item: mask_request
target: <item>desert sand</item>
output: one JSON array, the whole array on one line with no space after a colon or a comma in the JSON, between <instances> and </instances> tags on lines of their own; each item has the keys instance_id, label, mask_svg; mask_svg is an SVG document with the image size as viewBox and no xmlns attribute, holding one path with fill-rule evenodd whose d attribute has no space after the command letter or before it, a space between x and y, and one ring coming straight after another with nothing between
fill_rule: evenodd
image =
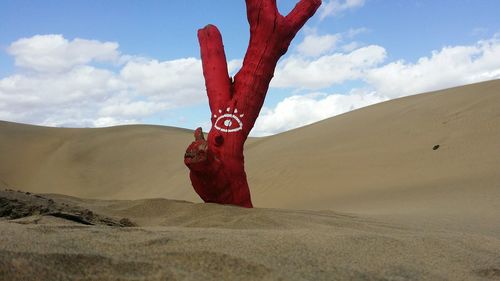
<instances>
[{"instance_id":1,"label":"desert sand","mask_svg":"<svg viewBox=\"0 0 500 281\"><path fill-rule=\"evenodd\" d=\"M500 280L500 80L485 82L397 99L360 109L304 127L270 137L249 139L245 149L247 171L255 208L251 209L202 203L192 189L182 160L185 148L192 140L192 131L170 127L138 125L93 129L49 128L0 121L0 189L10 189L0 192L0 280Z\"/></svg>"}]
</instances>

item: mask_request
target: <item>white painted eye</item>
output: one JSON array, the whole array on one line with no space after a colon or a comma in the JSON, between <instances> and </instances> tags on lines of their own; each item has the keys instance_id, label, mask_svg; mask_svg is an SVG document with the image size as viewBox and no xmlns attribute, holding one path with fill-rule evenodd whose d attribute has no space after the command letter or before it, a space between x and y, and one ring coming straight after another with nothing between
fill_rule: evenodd
<instances>
[{"instance_id":1,"label":"white painted eye","mask_svg":"<svg viewBox=\"0 0 500 281\"><path fill-rule=\"evenodd\" d=\"M245 115L241 114L238 116L234 114L230 113L230 108L229 108L225 111L229 113L222 114L218 118L215 114L213 118L217 118L215 122L214 127L218 130L224 132L236 132L242 130L243 124L240 118L244 116ZM234 113L238 113L237 109L235 109ZM221 112L221 110L218 111Z\"/></svg>"}]
</instances>

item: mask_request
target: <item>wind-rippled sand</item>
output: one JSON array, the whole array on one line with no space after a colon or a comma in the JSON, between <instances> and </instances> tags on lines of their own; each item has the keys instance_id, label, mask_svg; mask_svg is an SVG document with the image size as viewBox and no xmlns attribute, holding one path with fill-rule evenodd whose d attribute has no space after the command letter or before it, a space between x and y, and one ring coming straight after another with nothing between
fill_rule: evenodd
<instances>
[{"instance_id":1,"label":"wind-rippled sand","mask_svg":"<svg viewBox=\"0 0 500 281\"><path fill-rule=\"evenodd\" d=\"M57 195L42 195L70 206L82 206L78 209L90 210L97 215L121 219L125 217L138 226L108 226L104 224L88 225L49 215L36 215L0 222L0 275L6 280L486 280L500 278L500 241L498 236L474 234L447 230L409 227L361 216L333 212L263 209L249 209L211 204L199 204L161 199L129 201L107 201L85 200Z\"/></svg>"}]
</instances>

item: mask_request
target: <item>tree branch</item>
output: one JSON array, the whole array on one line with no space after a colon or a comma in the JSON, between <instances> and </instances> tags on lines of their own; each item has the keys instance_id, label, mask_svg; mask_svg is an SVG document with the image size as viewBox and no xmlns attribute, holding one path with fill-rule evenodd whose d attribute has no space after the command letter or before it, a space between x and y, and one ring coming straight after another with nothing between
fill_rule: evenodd
<instances>
[{"instance_id":1,"label":"tree branch","mask_svg":"<svg viewBox=\"0 0 500 281\"><path fill-rule=\"evenodd\" d=\"M208 25L198 31L198 37L200 46L203 71L207 93L211 110L214 112L223 104L227 102L231 97L231 82L228 74L227 63L221 35L216 26L212 25Z\"/></svg>"},{"instance_id":2,"label":"tree branch","mask_svg":"<svg viewBox=\"0 0 500 281\"><path fill-rule=\"evenodd\" d=\"M257 26L262 22L265 22L266 18L269 21L274 14L279 14L277 9L276 0L246 0L247 18L251 28L255 28Z\"/></svg>"},{"instance_id":3,"label":"tree branch","mask_svg":"<svg viewBox=\"0 0 500 281\"><path fill-rule=\"evenodd\" d=\"M278 60L284 55L297 32L314 13L321 4L321 0L301 0L288 16L284 17L277 11L276 0L246 0L247 15L250 26L250 40L242 67L234 78L234 84L229 78L221 35L215 26L209 25L198 31L203 70L212 117L212 127L206 141L200 127L195 132L195 141L187 148L184 161L190 172L190 179L195 190L205 202L214 202L224 204L232 204L244 207L253 207L244 166L243 148L249 133L253 127L261 109Z\"/></svg>"},{"instance_id":4,"label":"tree branch","mask_svg":"<svg viewBox=\"0 0 500 281\"><path fill-rule=\"evenodd\" d=\"M293 10L285 17L285 20L290 27L293 32L293 37L299 31L309 18L313 16L321 4L321 0L302 0L297 3Z\"/></svg>"},{"instance_id":5,"label":"tree branch","mask_svg":"<svg viewBox=\"0 0 500 281\"><path fill-rule=\"evenodd\" d=\"M259 113L263 103L271 80L274 75L274 71L278 61L287 50L292 40L298 31L310 17L312 17L321 4L321 0L301 0L290 13L287 17L283 17L278 11L276 4L276 0L246 0L247 10L247 15L250 26L250 40L247 51L244 58L243 65L239 72L235 75L234 82L234 90L240 98L239 103L244 103L247 108L251 108L258 109L254 112L247 112L248 116L247 120L251 120L255 121ZM247 134L252 127L254 123L247 121L244 131Z\"/></svg>"}]
</instances>

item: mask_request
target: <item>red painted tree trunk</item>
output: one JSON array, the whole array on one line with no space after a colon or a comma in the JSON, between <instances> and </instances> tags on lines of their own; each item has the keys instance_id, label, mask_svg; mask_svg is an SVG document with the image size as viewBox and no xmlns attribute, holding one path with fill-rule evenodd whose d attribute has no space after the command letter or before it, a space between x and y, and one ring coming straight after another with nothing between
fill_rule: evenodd
<instances>
[{"instance_id":1,"label":"red painted tree trunk","mask_svg":"<svg viewBox=\"0 0 500 281\"><path fill-rule=\"evenodd\" d=\"M280 57L285 54L292 40L298 31L315 12L321 4L321 0L301 0L287 16L283 16L277 11L276 0L246 0L247 15L250 26L250 42L240 71L231 79L228 74L226 58L220 33L214 25L208 25L198 31L203 70L211 113L212 127L205 141L201 127L195 131L195 140L187 149L184 160L190 171L190 179L195 190L205 202L239 205L245 207L253 207L245 172L243 151L244 143L258 116L262 106L277 63Z\"/></svg>"}]
</instances>

